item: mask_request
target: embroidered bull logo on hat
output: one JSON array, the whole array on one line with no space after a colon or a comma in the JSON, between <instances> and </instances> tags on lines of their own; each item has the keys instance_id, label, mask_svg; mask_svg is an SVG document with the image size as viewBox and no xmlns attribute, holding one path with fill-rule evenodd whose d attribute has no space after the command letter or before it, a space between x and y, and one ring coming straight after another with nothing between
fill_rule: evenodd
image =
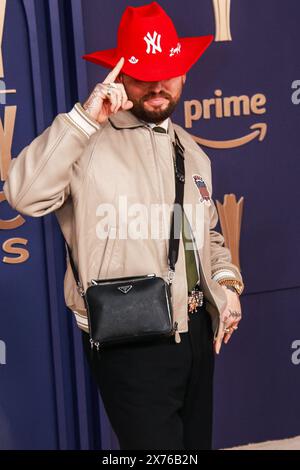
<instances>
[{"instance_id":1,"label":"embroidered bull logo on hat","mask_svg":"<svg viewBox=\"0 0 300 470\"><path fill-rule=\"evenodd\" d=\"M193 180L199 191L200 197L200 202L203 202L208 205L211 205L211 198L205 182L201 176L199 175L193 175Z\"/></svg>"}]
</instances>

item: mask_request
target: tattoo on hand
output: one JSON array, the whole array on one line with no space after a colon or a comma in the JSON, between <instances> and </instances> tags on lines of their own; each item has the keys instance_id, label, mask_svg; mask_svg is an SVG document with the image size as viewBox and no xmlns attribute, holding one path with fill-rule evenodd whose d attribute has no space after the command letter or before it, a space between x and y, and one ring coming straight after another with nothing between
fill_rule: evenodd
<instances>
[{"instance_id":1,"label":"tattoo on hand","mask_svg":"<svg viewBox=\"0 0 300 470\"><path fill-rule=\"evenodd\" d=\"M229 315L228 317L232 317L236 319L242 318L241 317L241 312L236 311L229 309L230 314Z\"/></svg>"}]
</instances>

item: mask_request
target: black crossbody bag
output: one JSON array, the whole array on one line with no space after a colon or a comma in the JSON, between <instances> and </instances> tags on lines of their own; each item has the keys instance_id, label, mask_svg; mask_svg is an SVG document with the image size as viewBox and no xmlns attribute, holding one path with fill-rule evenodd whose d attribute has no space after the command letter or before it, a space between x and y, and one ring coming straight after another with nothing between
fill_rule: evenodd
<instances>
[{"instance_id":1,"label":"black crossbody bag","mask_svg":"<svg viewBox=\"0 0 300 470\"><path fill-rule=\"evenodd\" d=\"M166 281L154 274L99 280L91 280L85 293L67 241L66 245L72 270L80 295L83 297L88 317L91 348L95 347L98 351L101 347L117 344L144 341L174 335L179 327L176 321L173 325L173 312L171 298L171 286L175 271L175 265L178 258L181 217L179 223L179 229L175 238L175 207L179 205L182 211L185 179L184 156L184 149L175 133L175 177L175 201L172 215L168 257L169 273Z\"/></svg>"}]
</instances>

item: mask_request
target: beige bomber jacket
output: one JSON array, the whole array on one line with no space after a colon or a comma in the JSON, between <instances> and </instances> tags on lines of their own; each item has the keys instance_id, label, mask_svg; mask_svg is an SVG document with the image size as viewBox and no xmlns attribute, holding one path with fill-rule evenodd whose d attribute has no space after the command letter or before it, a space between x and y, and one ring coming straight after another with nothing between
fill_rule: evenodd
<instances>
[{"instance_id":1,"label":"beige bomber jacket","mask_svg":"<svg viewBox=\"0 0 300 470\"><path fill-rule=\"evenodd\" d=\"M175 188L173 156L174 129L185 149L185 166L186 178L184 198L184 206L193 236L193 245L196 250L198 268L208 311L211 316L215 338L218 331L220 314L226 306L226 293L218 282L225 278L243 281L239 269L232 263L229 249L225 247L223 236L214 230L219 218L212 197L211 163L208 157L183 128L169 120L169 129L167 134L153 132L151 128L139 120L129 111L120 111L101 126L89 117L79 102L70 112L58 114L48 128L21 151L17 158L12 160L3 190L9 204L20 213L34 217L40 217L55 211L61 229L71 248L84 289L88 287L90 280L153 273L167 279L168 269L167 261L170 226L170 217L162 215L156 238L142 235L138 238L124 236L130 222L125 216L125 206L140 205L148 209L165 205L172 209L175 197ZM188 331L187 298L187 285L183 244L180 237L179 253L172 289L174 320L178 322L177 342L181 340L178 333ZM74 313L79 328L88 331L88 320L83 300L77 289L68 258L64 282L64 292L66 304ZM103 203L115 208L115 216L107 222L105 236L102 235ZM200 176L210 198L205 198L196 183Z\"/></svg>"}]
</instances>

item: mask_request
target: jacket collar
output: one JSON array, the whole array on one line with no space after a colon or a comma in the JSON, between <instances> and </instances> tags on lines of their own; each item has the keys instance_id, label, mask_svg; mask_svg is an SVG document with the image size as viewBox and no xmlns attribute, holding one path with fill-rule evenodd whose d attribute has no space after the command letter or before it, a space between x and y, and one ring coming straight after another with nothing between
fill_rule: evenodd
<instances>
[{"instance_id":1,"label":"jacket collar","mask_svg":"<svg viewBox=\"0 0 300 470\"><path fill-rule=\"evenodd\" d=\"M112 126L117 129L125 129L143 127L147 127L146 124L141 121L129 111L119 111L116 115L112 115L108 118ZM171 120L169 117L169 124L168 133L170 136L172 142L175 142L175 137L173 125Z\"/></svg>"}]
</instances>

